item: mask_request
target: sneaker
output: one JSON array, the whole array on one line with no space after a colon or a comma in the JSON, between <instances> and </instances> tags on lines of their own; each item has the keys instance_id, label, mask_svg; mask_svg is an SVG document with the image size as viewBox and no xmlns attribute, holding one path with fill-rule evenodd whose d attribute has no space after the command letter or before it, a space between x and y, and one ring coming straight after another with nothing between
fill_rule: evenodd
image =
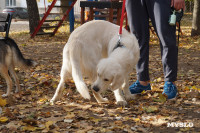
<instances>
[{"instance_id":1,"label":"sneaker","mask_svg":"<svg viewBox=\"0 0 200 133\"><path fill-rule=\"evenodd\" d=\"M167 96L168 99L172 99L176 97L177 93L177 88L172 82L166 81L164 85L164 90L162 94L168 95Z\"/></svg>"},{"instance_id":2,"label":"sneaker","mask_svg":"<svg viewBox=\"0 0 200 133\"><path fill-rule=\"evenodd\" d=\"M151 90L151 87L149 83L147 86L145 86L141 85L139 81L138 80L130 86L129 89L132 95L133 94L140 94L144 91L149 90Z\"/></svg>"}]
</instances>

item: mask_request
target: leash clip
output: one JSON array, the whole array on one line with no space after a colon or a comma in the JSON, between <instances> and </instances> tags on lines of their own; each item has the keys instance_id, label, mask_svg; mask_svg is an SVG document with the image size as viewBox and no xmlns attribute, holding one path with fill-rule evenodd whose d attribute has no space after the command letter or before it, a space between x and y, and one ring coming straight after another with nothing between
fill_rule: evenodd
<instances>
[{"instance_id":1,"label":"leash clip","mask_svg":"<svg viewBox=\"0 0 200 133\"><path fill-rule=\"evenodd\" d=\"M126 47L122 44L121 43L121 34L118 34L119 38L118 42L117 43L113 49L113 52L116 48L121 47Z\"/></svg>"},{"instance_id":2,"label":"leash clip","mask_svg":"<svg viewBox=\"0 0 200 133\"><path fill-rule=\"evenodd\" d=\"M119 39L119 41L117 42L121 42L121 34L118 33Z\"/></svg>"}]
</instances>

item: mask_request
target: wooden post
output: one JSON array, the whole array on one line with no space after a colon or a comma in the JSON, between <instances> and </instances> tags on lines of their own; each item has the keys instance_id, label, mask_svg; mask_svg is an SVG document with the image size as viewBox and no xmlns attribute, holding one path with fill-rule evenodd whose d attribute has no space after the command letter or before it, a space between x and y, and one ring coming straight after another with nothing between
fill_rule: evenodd
<instances>
[{"instance_id":1,"label":"wooden post","mask_svg":"<svg viewBox=\"0 0 200 133\"><path fill-rule=\"evenodd\" d=\"M117 11L117 25L120 25L121 12L121 8L118 8Z\"/></svg>"},{"instance_id":2,"label":"wooden post","mask_svg":"<svg viewBox=\"0 0 200 133\"><path fill-rule=\"evenodd\" d=\"M113 8L109 8L109 20L112 24L113 22Z\"/></svg>"},{"instance_id":3,"label":"wooden post","mask_svg":"<svg viewBox=\"0 0 200 133\"><path fill-rule=\"evenodd\" d=\"M84 24L85 22L85 7L81 7L81 24Z\"/></svg>"},{"instance_id":4,"label":"wooden post","mask_svg":"<svg viewBox=\"0 0 200 133\"><path fill-rule=\"evenodd\" d=\"M89 19L90 21L94 19L93 15L94 13L93 7L90 7L90 15Z\"/></svg>"}]
</instances>

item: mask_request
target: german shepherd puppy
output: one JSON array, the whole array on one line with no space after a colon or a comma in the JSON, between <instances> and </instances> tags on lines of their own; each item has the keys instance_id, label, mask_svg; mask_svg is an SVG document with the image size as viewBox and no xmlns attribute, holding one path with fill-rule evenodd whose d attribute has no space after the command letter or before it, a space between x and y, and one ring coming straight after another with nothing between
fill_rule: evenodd
<instances>
[{"instance_id":1,"label":"german shepherd puppy","mask_svg":"<svg viewBox=\"0 0 200 133\"><path fill-rule=\"evenodd\" d=\"M14 40L10 38L5 38L7 39L0 39L0 74L5 78L7 85L7 93L2 95L4 97L9 96L11 92L12 86L12 81L10 76L11 74L15 82L16 88L15 92L19 92L20 91L19 80L14 70L15 66L24 67L28 67L36 65L36 64L33 60L29 59L25 59L22 54L20 50Z\"/></svg>"}]
</instances>

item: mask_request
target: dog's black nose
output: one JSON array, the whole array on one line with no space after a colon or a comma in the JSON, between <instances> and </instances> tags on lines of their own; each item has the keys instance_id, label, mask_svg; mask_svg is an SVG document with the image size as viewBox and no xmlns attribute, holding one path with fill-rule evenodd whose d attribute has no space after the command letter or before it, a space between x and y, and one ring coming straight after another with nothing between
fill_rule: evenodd
<instances>
[{"instance_id":1,"label":"dog's black nose","mask_svg":"<svg viewBox=\"0 0 200 133\"><path fill-rule=\"evenodd\" d=\"M94 86L93 89L94 91L98 92L99 90L98 86Z\"/></svg>"}]
</instances>

